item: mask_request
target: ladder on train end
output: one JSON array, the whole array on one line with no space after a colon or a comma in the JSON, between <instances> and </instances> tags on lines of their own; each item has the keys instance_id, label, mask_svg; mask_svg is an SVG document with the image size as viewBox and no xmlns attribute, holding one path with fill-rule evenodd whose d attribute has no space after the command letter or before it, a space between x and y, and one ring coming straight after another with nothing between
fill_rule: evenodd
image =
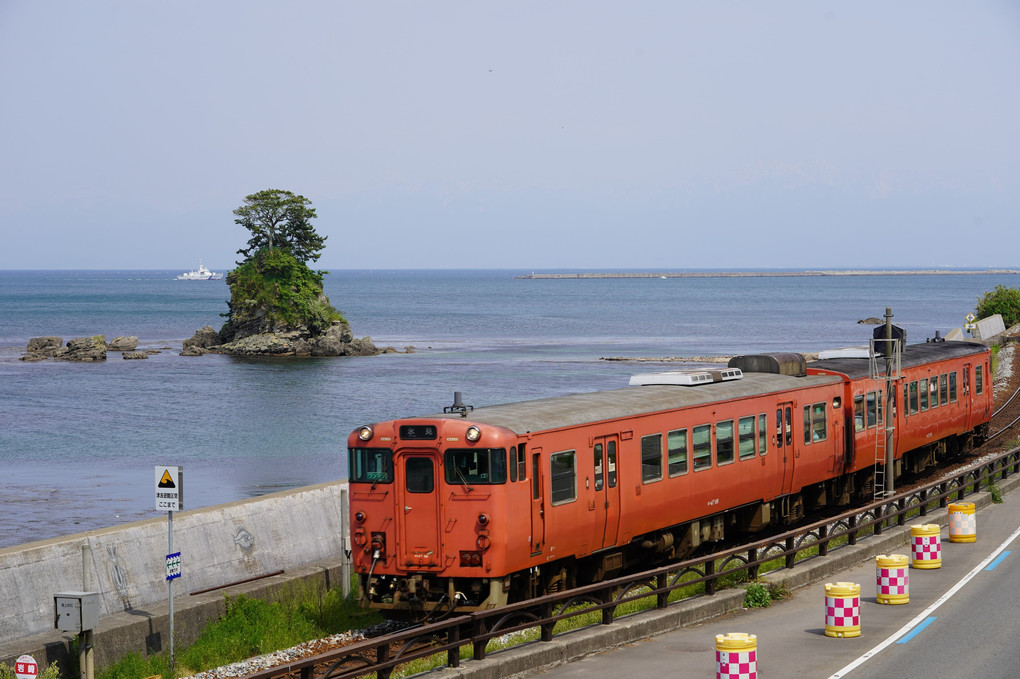
<instances>
[{"instance_id":1,"label":"ladder on train end","mask_svg":"<svg viewBox=\"0 0 1020 679\"><path fill-rule=\"evenodd\" d=\"M902 341L898 339L883 339L877 338L871 340L869 347L869 377L883 385L878 406L880 412L875 437L875 455L873 473L873 500L883 499L893 494L887 479L887 473L894 473L887 465L887 440L893 438L895 417L896 386L902 378Z\"/></svg>"}]
</instances>

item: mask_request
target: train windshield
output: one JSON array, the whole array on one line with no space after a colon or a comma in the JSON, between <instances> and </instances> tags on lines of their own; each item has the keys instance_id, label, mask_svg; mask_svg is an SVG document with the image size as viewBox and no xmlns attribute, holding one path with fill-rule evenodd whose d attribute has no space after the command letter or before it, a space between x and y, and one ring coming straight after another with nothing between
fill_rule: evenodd
<instances>
[{"instance_id":1,"label":"train windshield","mask_svg":"<svg viewBox=\"0 0 1020 679\"><path fill-rule=\"evenodd\" d=\"M384 448L354 448L349 450L349 482L376 483L383 483L388 484L393 482L392 450Z\"/></svg>"},{"instance_id":2,"label":"train windshield","mask_svg":"<svg viewBox=\"0 0 1020 679\"><path fill-rule=\"evenodd\" d=\"M469 486L473 485L502 484L506 482L507 473L506 452L505 448L495 448L489 449L448 449L445 453L445 483Z\"/></svg>"}]
</instances>

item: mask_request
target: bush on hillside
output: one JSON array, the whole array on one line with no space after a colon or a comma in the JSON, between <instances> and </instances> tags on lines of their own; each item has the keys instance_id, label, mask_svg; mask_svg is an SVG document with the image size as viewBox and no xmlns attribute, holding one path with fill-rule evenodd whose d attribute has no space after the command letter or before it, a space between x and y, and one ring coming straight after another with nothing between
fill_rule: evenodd
<instances>
[{"instance_id":1,"label":"bush on hillside","mask_svg":"<svg viewBox=\"0 0 1020 679\"><path fill-rule=\"evenodd\" d=\"M993 291L987 292L977 301L976 314L979 319L1000 314L1007 329L1020 322L1020 288L1008 288L1002 285L997 285Z\"/></svg>"}]
</instances>

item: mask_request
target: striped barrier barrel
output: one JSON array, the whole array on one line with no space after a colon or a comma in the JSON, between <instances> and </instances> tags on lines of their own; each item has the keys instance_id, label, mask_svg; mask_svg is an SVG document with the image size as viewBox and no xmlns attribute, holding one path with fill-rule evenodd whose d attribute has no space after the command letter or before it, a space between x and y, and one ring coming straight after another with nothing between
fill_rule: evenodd
<instances>
[{"instance_id":1,"label":"striped barrier barrel","mask_svg":"<svg viewBox=\"0 0 1020 679\"><path fill-rule=\"evenodd\" d=\"M894 554L876 556L876 599L879 604L905 604L909 602L909 581L908 570L909 562L906 555Z\"/></svg>"},{"instance_id":2,"label":"striped barrier barrel","mask_svg":"<svg viewBox=\"0 0 1020 679\"><path fill-rule=\"evenodd\" d=\"M741 633L729 633L725 635L716 635L716 679L757 679L756 635Z\"/></svg>"},{"instance_id":3,"label":"striped barrier barrel","mask_svg":"<svg viewBox=\"0 0 1020 679\"><path fill-rule=\"evenodd\" d=\"M975 505L969 501L948 504L949 520L949 541L956 543L968 543L976 541L976 522Z\"/></svg>"},{"instance_id":4,"label":"striped barrier barrel","mask_svg":"<svg viewBox=\"0 0 1020 679\"><path fill-rule=\"evenodd\" d=\"M912 567L919 569L935 569L941 567L941 557L940 526L936 524L921 524L911 526Z\"/></svg>"},{"instance_id":5,"label":"striped barrier barrel","mask_svg":"<svg viewBox=\"0 0 1020 679\"><path fill-rule=\"evenodd\" d=\"M825 635L831 637L860 637L860 594L861 588L859 584L846 582L825 583Z\"/></svg>"}]
</instances>

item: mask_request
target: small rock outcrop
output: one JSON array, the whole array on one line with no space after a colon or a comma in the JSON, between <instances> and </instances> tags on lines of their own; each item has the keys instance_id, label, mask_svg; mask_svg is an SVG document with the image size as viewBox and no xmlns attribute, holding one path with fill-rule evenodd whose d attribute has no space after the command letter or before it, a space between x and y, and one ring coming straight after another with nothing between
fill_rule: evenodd
<instances>
[{"instance_id":1,"label":"small rock outcrop","mask_svg":"<svg viewBox=\"0 0 1020 679\"><path fill-rule=\"evenodd\" d=\"M273 327L271 331L266 331L245 335L234 328L234 339L217 346L204 347L207 351L232 355L255 356L367 356L382 353L369 338L354 338L348 323L341 321L333 321L325 332L319 335L313 335L305 326L289 327Z\"/></svg>"},{"instance_id":2,"label":"small rock outcrop","mask_svg":"<svg viewBox=\"0 0 1020 679\"><path fill-rule=\"evenodd\" d=\"M75 338L67 342L66 352L61 352L54 356L55 360L88 362L105 361L107 357L107 350L106 339L103 334L90 337Z\"/></svg>"},{"instance_id":3,"label":"small rock outcrop","mask_svg":"<svg viewBox=\"0 0 1020 679\"><path fill-rule=\"evenodd\" d=\"M50 358L55 360L92 362L97 361L106 361L107 351L106 339L103 334L90 337L75 338L67 342L66 346L62 345L62 338L53 336L47 336L31 338L26 348L27 353L20 358L24 361L38 361Z\"/></svg>"},{"instance_id":4,"label":"small rock outcrop","mask_svg":"<svg viewBox=\"0 0 1020 679\"><path fill-rule=\"evenodd\" d=\"M149 354L144 351L125 351L122 355L123 359L128 360L149 359Z\"/></svg>"},{"instance_id":5,"label":"small rock outcrop","mask_svg":"<svg viewBox=\"0 0 1020 679\"><path fill-rule=\"evenodd\" d=\"M870 318L862 319L857 321L858 324L873 325L880 325L884 323L884 320L874 317L868 317Z\"/></svg>"},{"instance_id":6,"label":"small rock outcrop","mask_svg":"<svg viewBox=\"0 0 1020 679\"><path fill-rule=\"evenodd\" d=\"M107 343L107 350L110 351L131 352L136 350L138 345L138 336L119 336L114 338Z\"/></svg>"},{"instance_id":7,"label":"small rock outcrop","mask_svg":"<svg viewBox=\"0 0 1020 679\"><path fill-rule=\"evenodd\" d=\"M208 353L210 348L215 347L221 344L220 334L210 326L207 325L196 331L191 338L184 340L180 356L199 356Z\"/></svg>"}]
</instances>

